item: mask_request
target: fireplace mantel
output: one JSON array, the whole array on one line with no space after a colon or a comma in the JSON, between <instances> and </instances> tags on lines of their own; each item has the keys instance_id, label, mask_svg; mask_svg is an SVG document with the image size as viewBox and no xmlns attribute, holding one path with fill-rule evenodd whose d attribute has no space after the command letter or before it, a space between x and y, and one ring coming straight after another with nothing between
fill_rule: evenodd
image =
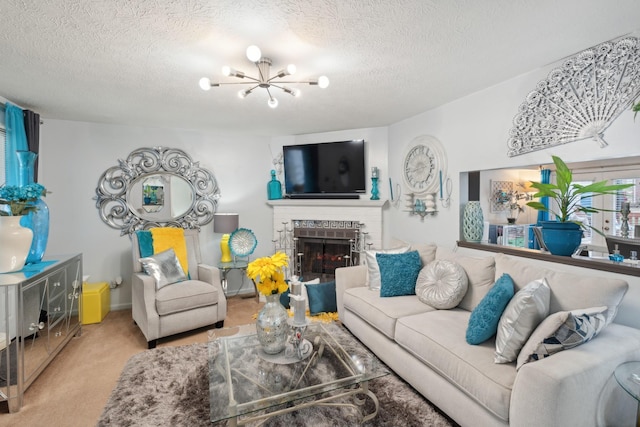
<instances>
[{"instance_id":1,"label":"fireplace mantel","mask_svg":"<svg viewBox=\"0 0 640 427\"><path fill-rule=\"evenodd\" d=\"M273 232L274 240L280 239L282 231L285 227L290 230L294 229L291 221L298 220L347 221L356 221L361 224L362 230L366 233L365 248L381 248L383 240L382 231L382 216L383 210L388 204L388 200L350 199L282 199L266 201L273 209Z\"/></svg>"},{"instance_id":2,"label":"fireplace mantel","mask_svg":"<svg viewBox=\"0 0 640 427\"><path fill-rule=\"evenodd\" d=\"M350 199L281 199L277 200L271 200L267 201L267 204L274 207L279 206L325 207L360 207L383 208L388 204L387 200Z\"/></svg>"}]
</instances>

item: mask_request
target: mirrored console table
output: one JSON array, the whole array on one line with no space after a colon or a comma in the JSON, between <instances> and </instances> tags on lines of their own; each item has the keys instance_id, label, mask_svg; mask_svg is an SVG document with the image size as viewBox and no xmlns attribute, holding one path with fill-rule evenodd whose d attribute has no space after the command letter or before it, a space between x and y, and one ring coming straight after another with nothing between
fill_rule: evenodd
<instances>
[{"instance_id":1,"label":"mirrored console table","mask_svg":"<svg viewBox=\"0 0 640 427\"><path fill-rule=\"evenodd\" d=\"M82 254L49 257L38 264L27 265L19 272L0 274L0 401L7 401L10 413L19 411L23 403L24 392L53 359L72 338L80 334L79 307L82 284Z\"/></svg>"}]
</instances>

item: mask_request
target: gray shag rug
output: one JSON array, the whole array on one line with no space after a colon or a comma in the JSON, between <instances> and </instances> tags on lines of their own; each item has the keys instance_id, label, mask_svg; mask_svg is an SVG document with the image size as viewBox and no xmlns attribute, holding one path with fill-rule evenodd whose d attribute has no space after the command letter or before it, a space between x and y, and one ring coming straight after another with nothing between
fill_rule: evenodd
<instances>
[{"instance_id":1,"label":"gray shag rug","mask_svg":"<svg viewBox=\"0 0 640 427\"><path fill-rule=\"evenodd\" d=\"M98 426L210 426L209 379L208 348L206 344L195 344L187 346L158 348L142 352L130 358L98 422ZM369 386L379 399L380 406L377 416L364 426L457 426L454 422L444 415L399 377L392 373L386 376L370 381ZM280 426L351 426L359 424L362 415L352 408L327 406L307 408L270 418L262 424L254 423L247 425ZM363 409L370 413L374 405L368 398ZM224 426L226 421L213 425Z\"/></svg>"}]
</instances>

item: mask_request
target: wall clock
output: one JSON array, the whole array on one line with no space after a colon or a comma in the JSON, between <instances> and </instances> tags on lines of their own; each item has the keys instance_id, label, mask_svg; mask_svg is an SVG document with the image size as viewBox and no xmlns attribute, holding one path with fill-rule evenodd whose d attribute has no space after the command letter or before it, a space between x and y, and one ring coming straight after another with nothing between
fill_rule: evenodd
<instances>
[{"instance_id":1,"label":"wall clock","mask_svg":"<svg viewBox=\"0 0 640 427\"><path fill-rule=\"evenodd\" d=\"M445 180L446 174L446 158L443 146L435 137L425 135L414 138L409 144L404 154L402 173L404 181L410 192L419 195L437 192L442 183L440 181L440 173Z\"/></svg>"}]
</instances>

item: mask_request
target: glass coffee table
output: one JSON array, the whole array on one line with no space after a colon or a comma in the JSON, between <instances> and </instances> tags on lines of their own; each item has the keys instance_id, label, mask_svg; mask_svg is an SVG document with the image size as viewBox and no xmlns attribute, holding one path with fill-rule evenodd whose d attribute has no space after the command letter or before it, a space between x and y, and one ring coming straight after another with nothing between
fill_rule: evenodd
<instances>
[{"instance_id":1,"label":"glass coffee table","mask_svg":"<svg viewBox=\"0 0 640 427\"><path fill-rule=\"evenodd\" d=\"M379 405L377 397L368 387L368 381L389 374L388 369L363 345L339 326L334 324L311 323L306 328L303 335L308 350L301 360L290 348L275 356L265 354L261 349L255 331L246 328L239 334L232 336L215 336L209 341L210 411L212 422L227 420L229 425L236 426L317 405L349 406L363 408L367 397L373 401L374 411L363 415L362 423L376 417Z\"/></svg>"}]
</instances>

